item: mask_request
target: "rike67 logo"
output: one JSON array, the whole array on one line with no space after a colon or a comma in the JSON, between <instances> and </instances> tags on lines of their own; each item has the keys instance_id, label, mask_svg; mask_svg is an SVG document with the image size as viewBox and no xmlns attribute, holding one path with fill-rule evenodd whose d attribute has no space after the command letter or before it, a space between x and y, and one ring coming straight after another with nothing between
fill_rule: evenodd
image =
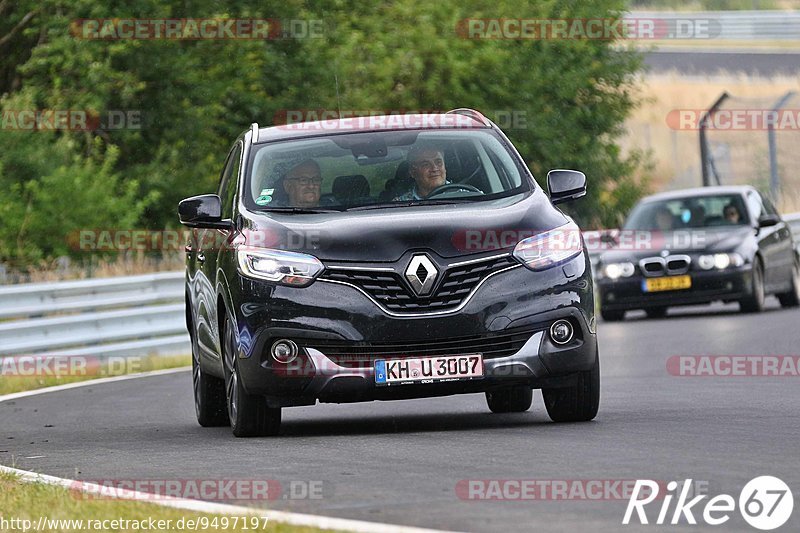
<instances>
[{"instance_id":1,"label":"rike67 logo","mask_svg":"<svg viewBox=\"0 0 800 533\"><path fill-rule=\"evenodd\" d=\"M676 525L682 522L682 518L689 524L694 525L698 523L696 513L706 524L714 526L722 525L729 521L732 513L736 510L737 502L732 495L722 494L710 498L704 505L699 505L708 495L699 495L689 500L689 492L693 482L689 479L681 485L673 480L667 484L665 494L660 494L661 485L655 481L647 480L637 480L630 498L622 523L627 526L635 516L641 524L646 525L650 523L645 507L657 500L661 503L655 523L659 525L669 524ZM739 513L749 525L760 530L773 530L785 524L791 516L793 509L793 495L788 485L778 478L771 476L760 476L748 482L741 491L738 498ZM671 510L673 499L676 503Z\"/></svg>"}]
</instances>

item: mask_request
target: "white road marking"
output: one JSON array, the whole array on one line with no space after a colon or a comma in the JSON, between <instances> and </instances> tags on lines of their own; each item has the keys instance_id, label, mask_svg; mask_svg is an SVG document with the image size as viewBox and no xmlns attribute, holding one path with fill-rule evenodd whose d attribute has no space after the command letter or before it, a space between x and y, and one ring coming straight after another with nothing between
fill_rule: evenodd
<instances>
[{"instance_id":1,"label":"white road marking","mask_svg":"<svg viewBox=\"0 0 800 533\"><path fill-rule=\"evenodd\" d=\"M185 499L132 491L125 491L130 497L125 500L135 500L171 508L187 510L195 512L223 515L246 515L266 517L272 522L330 530L349 531L361 533L442 533L442 530L437 530L315 515L279 511ZM0 403L23 398L89 386L189 371L191 367L163 370L90 380L0 396ZM20 481L27 483L37 483L57 486L70 490L79 490L86 493L102 494L107 493L108 489L96 484L56 477L18 469L0 465L0 472L17 476Z\"/></svg>"}]
</instances>

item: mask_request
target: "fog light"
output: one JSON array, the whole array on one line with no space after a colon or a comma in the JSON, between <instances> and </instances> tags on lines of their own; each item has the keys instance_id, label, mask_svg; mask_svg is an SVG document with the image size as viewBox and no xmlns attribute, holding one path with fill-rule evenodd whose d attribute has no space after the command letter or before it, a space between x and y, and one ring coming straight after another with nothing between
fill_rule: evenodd
<instances>
[{"instance_id":1,"label":"fog light","mask_svg":"<svg viewBox=\"0 0 800 533\"><path fill-rule=\"evenodd\" d=\"M551 338L555 344L562 345L569 343L572 340L574 332L572 324L568 321L563 319L555 322L551 325L550 332Z\"/></svg>"},{"instance_id":2,"label":"fog light","mask_svg":"<svg viewBox=\"0 0 800 533\"><path fill-rule=\"evenodd\" d=\"M298 348L295 342L287 339L281 339L272 344L271 353L274 360L280 363L285 364L291 363L298 356Z\"/></svg>"}]
</instances>

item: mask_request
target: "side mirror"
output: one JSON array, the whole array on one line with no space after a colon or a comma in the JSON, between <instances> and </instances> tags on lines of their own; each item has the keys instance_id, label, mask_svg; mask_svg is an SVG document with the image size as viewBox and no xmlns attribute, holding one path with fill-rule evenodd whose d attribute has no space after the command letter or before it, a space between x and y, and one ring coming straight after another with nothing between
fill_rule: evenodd
<instances>
[{"instance_id":1,"label":"side mirror","mask_svg":"<svg viewBox=\"0 0 800 533\"><path fill-rule=\"evenodd\" d=\"M761 228L775 226L781 222L780 216L773 214L764 214L759 217L758 222L758 227Z\"/></svg>"},{"instance_id":2,"label":"side mirror","mask_svg":"<svg viewBox=\"0 0 800 533\"><path fill-rule=\"evenodd\" d=\"M547 183L551 201L553 204L557 204L574 200L585 196L587 192L585 175L581 172L573 170L568 170L556 169L548 172L547 177Z\"/></svg>"},{"instance_id":3,"label":"side mirror","mask_svg":"<svg viewBox=\"0 0 800 533\"><path fill-rule=\"evenodd\" d=\"M178 210L180 222L187 227L211 229L229 229L231 226L231 220L222 220L221 215L221 200L219 196L215 194L207 194L192 197L182 200L178 206Z\"/></svg>"}]
</instances>

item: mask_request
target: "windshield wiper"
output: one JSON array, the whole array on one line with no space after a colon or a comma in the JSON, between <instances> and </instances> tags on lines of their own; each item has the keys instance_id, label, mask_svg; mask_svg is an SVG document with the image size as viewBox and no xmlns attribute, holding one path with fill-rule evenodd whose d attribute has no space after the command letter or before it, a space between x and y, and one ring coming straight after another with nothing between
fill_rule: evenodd
<instances>
[{"instance_id":1,"label":"windshield wiper","mask_svg":"<svg viewBox=\"0 0 800 533\"><path fill-rule=\"evenodd\" d=\"M345 211L355 211L375 209L388 208L408 207L428 205L447 205L477 201L472 197L467 197L463 198L453 198L445 200L417 200L388 202L356 206L345 209Z\"/></svg>"},{"instance_id":2,"label":"windshield wiper","mask_svg":"<svg viewBox=\"0 0 800 533\"><path fill-rule=\"evenodd\" d=\"M341 212L341 209L323 208L313 208L291 207L270 207L272 208L263 209L260 211L269 212L276 212L298 214L309 214L330 213Z\"/></svg>"}]
</instances>

